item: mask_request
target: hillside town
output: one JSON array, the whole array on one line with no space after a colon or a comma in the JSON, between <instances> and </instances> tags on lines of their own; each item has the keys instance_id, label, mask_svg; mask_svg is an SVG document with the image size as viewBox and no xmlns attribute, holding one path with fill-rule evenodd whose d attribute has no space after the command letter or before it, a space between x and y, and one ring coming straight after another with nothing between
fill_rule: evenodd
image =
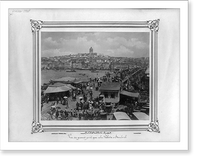
<instances>
[{"instance_id":1,"label":"hillside town","mask_svg":"<svg viewBox=\"0 0 200 162\"><path fill-rule=\"evenodd\" d=\"M107 56L102 54L98 54L93 52L93 48L92 47L89 49L89 53L82 53L66 55L62 56L46 57L42 57L41 60L41 65L42 70L70 70L74 69L87 70L95 69L102 70L126 69L127 68L134 68L138 67L145 68L148 66L149 62L149 57L135 58L119 57L115 57Z\"/></svg>"},{"instance_id":2,"label":"hillside town","mask_svg":"<svg viewBox=\"0 0 200 162\"><path fill-rule=\"evenodd\" d=\"M42 78L46 78L45 82L42 79L41 94L41 112L42 120L148 120L149 118L149 57L134 58L126 57L113 57L100 54L94 52L91 46L88 53L81 53L61 56L47 57L41 57L41 70Z\"/></svg>"}]
</instances>

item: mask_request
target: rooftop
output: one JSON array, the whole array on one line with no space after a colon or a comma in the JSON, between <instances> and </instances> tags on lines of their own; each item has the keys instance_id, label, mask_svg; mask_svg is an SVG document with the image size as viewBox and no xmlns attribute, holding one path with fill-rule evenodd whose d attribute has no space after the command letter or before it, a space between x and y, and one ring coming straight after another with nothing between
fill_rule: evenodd
<instances>
[{"instance_id":1,"label":"rooftop","mask_svg":"<svg viewBox=\"0 0 200 162\"><path fill-rule=\"evenodd\" d=\"M139 96L139 93L134 93L126 91L122 91L120 94L131 97L136 98L140 97Z\"/></svg>"},{"instance_id":2,"label":"rooftop","mask_svg":"<svg viewBox=\"0 0 200 162\"><path fill-rule=\"evenodd\" d=\"M120 84L117 82L106 82L102 84L99 90L102 91L119 91L120 89Z\"/></svg>"}]
</instances>

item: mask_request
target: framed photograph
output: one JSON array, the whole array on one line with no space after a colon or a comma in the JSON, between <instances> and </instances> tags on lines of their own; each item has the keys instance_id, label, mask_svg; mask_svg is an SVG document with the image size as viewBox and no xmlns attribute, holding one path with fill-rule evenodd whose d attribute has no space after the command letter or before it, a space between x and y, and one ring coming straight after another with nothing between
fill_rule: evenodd
<instances>
[{"instance_id":1,"label":"framed photograph","mask_svg":"<svg viewBox=\"0 0 200 162\"><path fill-rule=\"evenodd\" d=\"M154 20L128 21L87 21L83 22L77 21L52 21L34 20L30 20L33 37L34 92L32 133L44 132L67 131L100 131L104 130L113 131L141 131L160 132L157 113L158 109L157 104L157 68L158 45L159 19Z\"/></svg>"}]
</instances>

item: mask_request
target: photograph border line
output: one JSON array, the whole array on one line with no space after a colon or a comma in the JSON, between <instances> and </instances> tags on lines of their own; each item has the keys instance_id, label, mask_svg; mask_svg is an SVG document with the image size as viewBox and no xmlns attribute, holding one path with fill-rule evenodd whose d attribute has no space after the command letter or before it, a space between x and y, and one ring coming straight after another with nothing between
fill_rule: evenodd
<instances>
[{"instance_id":1,"label":"photograph border line","mask_svg":"<svg viewBox=\"0 0 200 162\"><path fill-rule=\"evenodd\" d=\"M96 131L101 130L114 130L116 131L120 130L128 131L126 130L135 131L144 131L155 132L160 133L157 111L158 111L157 104L157 93L158 75L157 77L158 70L157 65L158 67L158 35L159 25L160 19L144 21L48 21L34 20L30 19L33 36L33 65L34 70L33 74L34 82L33 88L34 90L34 98L33 103L34 107L33 112L32 133L44 132L49 131L73 131L92 130ZM150 82L150 96L151 118L149 124L144 124L114 125L71 125L64 124L66 125L42 125L40 121L40 115L39 111L41 99L40 98L40 71L39 67L40 61L39 57L40 49L40 42L41 44L40 36L41 32L39 31L43 28L106 28L104 29L111 28L148 28L150 31L150 57L151 55L150 62L150 73L151 77Z\"/></svg>"}]
</instances>

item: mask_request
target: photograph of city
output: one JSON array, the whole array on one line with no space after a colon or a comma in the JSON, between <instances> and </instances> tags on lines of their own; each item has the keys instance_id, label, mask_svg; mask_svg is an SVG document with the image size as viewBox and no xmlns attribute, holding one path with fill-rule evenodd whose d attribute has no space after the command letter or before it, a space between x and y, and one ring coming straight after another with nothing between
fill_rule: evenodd
<instances>
[{"instance_id":1,"label":"photograph of city","mask_svg":"<svg viewBox=\"0 0 200 162\"><path fill-rule=\"evenodd\" d=\"M41 120L66 120L149 120L149 107L150 76L150 61L150 32L41 32L41 101Z\"/></svg>"}]
</instances>

